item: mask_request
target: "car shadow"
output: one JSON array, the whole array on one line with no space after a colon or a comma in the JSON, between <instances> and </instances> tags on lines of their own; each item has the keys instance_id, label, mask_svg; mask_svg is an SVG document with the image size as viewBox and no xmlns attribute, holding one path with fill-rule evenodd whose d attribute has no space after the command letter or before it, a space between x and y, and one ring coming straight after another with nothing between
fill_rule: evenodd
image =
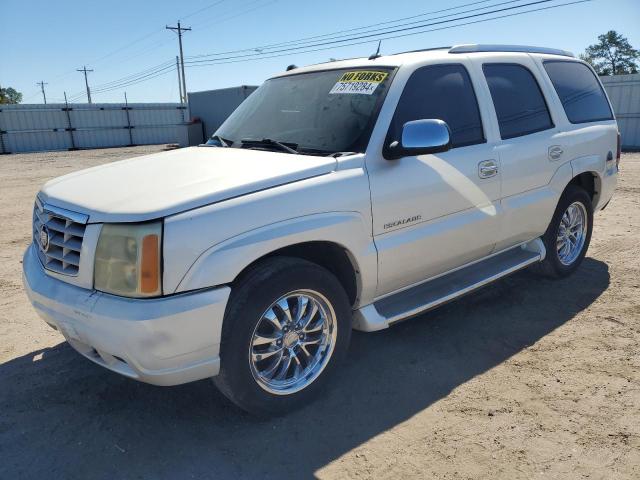
<instances>
[{"instance_id":1,"label":"car shadow","mask_svg":"<svg viewBox=\"0 0 640 480\"><path fill-rule=\"evenodd\" d=\"M382 332L367 334L354 332L348 360L321 399L286 416L274 419L257 419L234 408L208 380L166 389L139 383L110 372L82 358L65 343L35 351L0 365L0 462L6 478L257 478L308 478L325 465L377 435L412 417L472 378L483 373L530 346L592 304L610 284L607 264L587 257L578 272L570 278L557 281L542 279L525 270L453 303Z\"/></svg>"}]
</instances>

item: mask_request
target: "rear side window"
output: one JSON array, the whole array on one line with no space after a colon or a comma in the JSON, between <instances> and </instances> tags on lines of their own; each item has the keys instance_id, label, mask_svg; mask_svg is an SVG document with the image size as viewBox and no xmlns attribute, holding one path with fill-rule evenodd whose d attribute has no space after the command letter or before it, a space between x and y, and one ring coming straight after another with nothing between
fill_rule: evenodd
<instances>
[{"instance_id":1,"label":"rear side window","mask_svg":"<svg viewBox=\"0 0 640 480\"><path fill-rule=\"evenodd\" d=\"M408 80L398 104L391 125L389 134L391 139L396 140L400 138L402 127L408 121L424 119L441 119L447 123L451 131L451 143L453 148L481 143L485 141L478 105L471 81L464 66L457 64L450 64L423 67L415 71Z\"/></svg>"},{"instance_id":2,"label":"rear side window","mask_svg":"<svg viewBox=\"0 0 640 480\"><path fill-rule=\"evenodd\" d=\"M552 128L553 124L546 103L539 86L533 75L526 67L516 64L484 64L483 69L491 94L497 115L502 139L512 138Z\"/></svg>"},{"instance_id":3,"label":"rear side window","mask_svg":"<svg viewBox=\"0 0 640 480\"><path fill-rule=\"evenodd\" d=\"M557 61L545 61L544 66L562 103L567 116L572 124L614 119L610 107L600 84L591 70L585 65L577 62Z\"/></svg>"}]
</instances>

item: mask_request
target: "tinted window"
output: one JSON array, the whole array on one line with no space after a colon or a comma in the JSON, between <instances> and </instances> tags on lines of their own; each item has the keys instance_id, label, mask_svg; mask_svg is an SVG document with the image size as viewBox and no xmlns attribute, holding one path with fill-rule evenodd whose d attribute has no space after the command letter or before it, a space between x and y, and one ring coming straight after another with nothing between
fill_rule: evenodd
<instances>
[{"instance_id":1,"label":"tinted window","mask_svg":"<svg viewBox=\"0 0 640 480\"><path fill-rule=\"evenodd\" d=\"M441 119L447 123L451 131L451 137L452 147L459 147L484 142L484 136L476 97L468 73L462 65L440 65L420 68L413 73L406 85L398 104L390 129L390 138L395 141L400 138L402 127L408 121L423 119Z\"/></svg>"},{"instance_id":2,"label":"tinted window","mask_svg":"<svg viewBox=\"0 0 640 480\"><path fill-rule=\"evenodd\" d=\"M544 66L562 103L570 123L579 123L612 119L612 113L601 86L592 71L586 66L577 62L555 61L544 62Z\"/></svg>"},{"instance_id":3,"label":"tinted window","mask_svg":"<svg viewBox=\"0 0 640 480\"><path fill-rule=\"evenodd\" d=\"M554 127L542 93L537 82L530 71L521 65L511 64L484 64L483 69L491 94L498 119L501 136L504 139L525 135Z\"/></svg>"}]
</instances>

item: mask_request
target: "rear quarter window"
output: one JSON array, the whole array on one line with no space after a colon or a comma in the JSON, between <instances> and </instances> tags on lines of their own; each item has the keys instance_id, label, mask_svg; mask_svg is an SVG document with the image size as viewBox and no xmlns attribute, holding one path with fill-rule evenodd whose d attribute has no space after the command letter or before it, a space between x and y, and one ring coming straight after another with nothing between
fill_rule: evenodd
<instances>
[{"instance_id":1,"label":"rear quarter window","mask_svg":"<svg viewBox=\"0 0 640 480\"><path fill-rule=\"evenodd\" d=\"M518 64L489 64L483 64L483 69L487 83L489 87L499 124L501 139L507 139L522 136L549 129L554 126L542 92L533 74L525 66Z\"/></svg>"},{"instance_id":2,"label":"rear quarter window","mask_svg":"<svg viewBox=\"0 0 640 480\"><path fill-rule=\"evenodd\" d=\"M593 72L585 65L581 63L568 61L545 61L543 65L561 101L569 121L573 124L607 120L613 120L613 115L601 85Z\"/></svg>"}]
</instances>

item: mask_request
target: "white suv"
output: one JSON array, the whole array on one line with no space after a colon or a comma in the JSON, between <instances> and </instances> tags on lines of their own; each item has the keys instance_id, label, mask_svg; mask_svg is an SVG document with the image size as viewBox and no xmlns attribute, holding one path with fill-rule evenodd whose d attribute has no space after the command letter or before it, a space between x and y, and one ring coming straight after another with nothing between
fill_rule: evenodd
<instances>
[{"instance_id":1,"label":"white suv","mask_svg":"<svg viewBox=\"0 0 640 480\"><path fill-rule=\"evenodd\" d=\"M531 264L547 275L564 276L576 270L584 257L592 234L593 212L607 206L616 185L619 142L617 127L607 95L590 67L563 51L530 47L465 45L455 47L333 62L289 70L268 80L230 116L206 145L146 156L73 173L47 183L36 198L33 220L33 242L24 255L24 284L35 309L82 355L120 374L156 385L173 385L209 377L238 406L256 413L278 413L313 400L346 353L352 328L372 332L421 313Z\"/></svg>"}]
</instances>

